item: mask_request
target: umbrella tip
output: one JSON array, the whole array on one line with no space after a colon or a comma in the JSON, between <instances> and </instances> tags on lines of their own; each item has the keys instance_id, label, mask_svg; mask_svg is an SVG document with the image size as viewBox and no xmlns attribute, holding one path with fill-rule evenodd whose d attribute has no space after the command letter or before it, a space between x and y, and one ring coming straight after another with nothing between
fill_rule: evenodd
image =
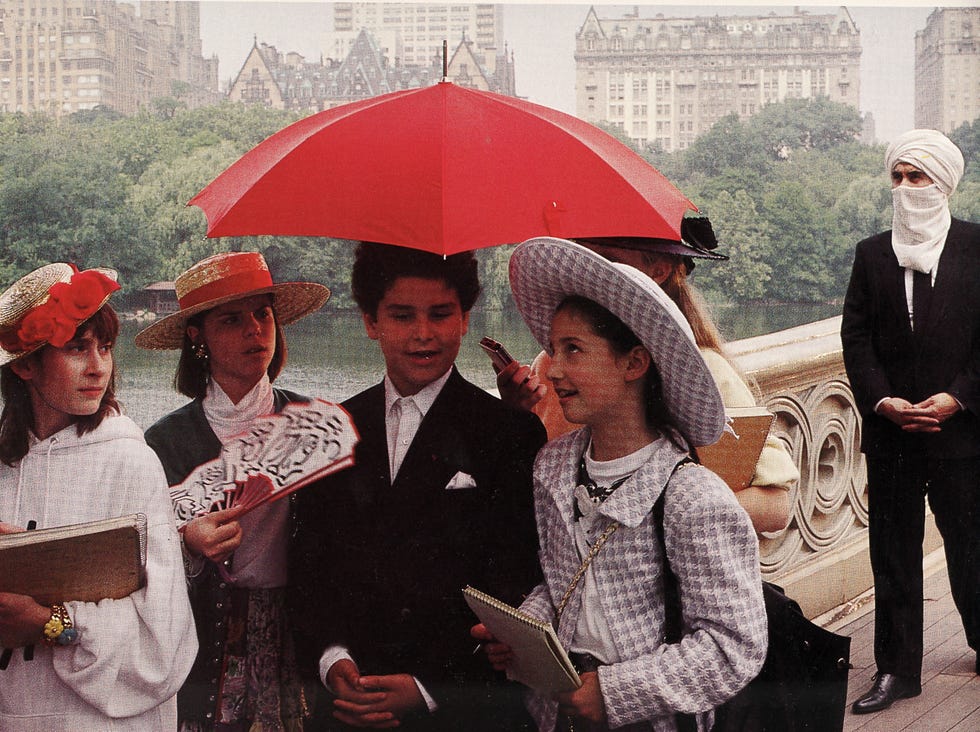
<instances>
[{"instance_id":1,"label":"umbrella tip","mask_svg":"<svg viewBox=\"0 0 980 732\"><path fill-rule=\"evenodd\" d=\"M445 38L442 43L442 47L443 75L442 81L448 81L448 43Z\"/></svg>"}]
</instances>

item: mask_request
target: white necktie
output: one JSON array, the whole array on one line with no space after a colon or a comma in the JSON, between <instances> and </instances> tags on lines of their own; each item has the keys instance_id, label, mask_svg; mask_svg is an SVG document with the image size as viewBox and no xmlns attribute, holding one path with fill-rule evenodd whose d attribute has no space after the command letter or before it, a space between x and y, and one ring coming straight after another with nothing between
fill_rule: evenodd
<instances>
[{"instance_id":1,"label":"white necktie","mask_svg":"<svg viewBox=\"0 0 980 732\"><path fill-rule=\"evenodd\" d=\"M391 478L393 483L421 421L421 413L415 401L410 397L401 397L394 402L393 409L397 418L397 425L393 437L392 449L390 458Z\"/></svg>"}]
</instances>

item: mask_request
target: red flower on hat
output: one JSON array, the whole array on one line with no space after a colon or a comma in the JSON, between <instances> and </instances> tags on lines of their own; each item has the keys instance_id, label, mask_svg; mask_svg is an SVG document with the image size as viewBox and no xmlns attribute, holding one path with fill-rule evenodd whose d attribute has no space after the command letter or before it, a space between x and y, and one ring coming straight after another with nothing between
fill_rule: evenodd
<instances>
[{"instance_id":1,"label":"red flower on hat","mask_svg":"<svg viewBox=\"0 0 980 732\"><path fill-rule=\"evenodd\" d=\"M3 338L2 347L9 352L27 351L45 343L61 348L73 338L79 325L93 315L102 305L107 296L121 287L116 282L97 270L76 271L68 282L57 282L49 288L47 301L32 310L22 319L15 336Z\"/></svg>"},{"instance_id":2,"label":"red flower on hat","mask_svg":"<svg viewBox=\"0 0 980 732\"><path fill-rule=\"evenodd\" d=\"M66 316L80 321L88 318L100 307L106 296L121 288L117 283L102 273L95 270L88 270L81 272L76 272L67 283L60 282L53 284L49 291L51 300L58 303Z\"/></svg>"},{"instance_id":3,"label":"red flower on hat","mask_svg":"<svg viewBox=\"0 0 980 732\"><path fill-rule=\"evenodd\" d=\"M65 316L55 301L49 299L46 303L33 310L22 320L18 333L21 342L26 350L41 343L46 342L57 347L62 347L73 337L78 323Z\"/></svg>"}]
</instances>

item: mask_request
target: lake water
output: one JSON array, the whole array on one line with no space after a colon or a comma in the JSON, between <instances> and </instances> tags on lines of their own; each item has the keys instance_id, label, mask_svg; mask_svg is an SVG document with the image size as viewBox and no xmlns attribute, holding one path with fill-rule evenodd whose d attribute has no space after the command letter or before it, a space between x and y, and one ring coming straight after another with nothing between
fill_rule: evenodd
<instances>
[{"instance_id":1,"label":"lake water","mask_svg":"<svg viewBox=\"0 0 980 732\"><path fill-rule=\"evenodd\" d=\"M332 311L326 310L285 328L288 345L288 364L275 384L301 393L334 401L341 401L380 381L384 373L382 357L376 343L367 338L359 314L355 312ZM186 398L173 390L172 383L177 361L177 351L144 351L133 346L133 337L144 325L125 320L115 351L118 369L117 395L126 412L144 429L166 413L186 402ZM515 357L527 364L540 350L516 311L473 312L471 316L469 333L464 339L457 365L464 376L481 387L495 388L494 373L478 342L484 334L503 342ZM725 338L731 340L763 334L838 315L839 305L782 305L767 306L720 306L712 311Z\"/></svg>"}]
</instances>

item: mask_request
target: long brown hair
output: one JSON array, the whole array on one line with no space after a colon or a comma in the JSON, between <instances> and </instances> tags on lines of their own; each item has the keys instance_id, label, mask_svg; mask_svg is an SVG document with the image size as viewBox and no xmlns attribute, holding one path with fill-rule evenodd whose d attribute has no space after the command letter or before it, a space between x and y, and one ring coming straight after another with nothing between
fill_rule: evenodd
<instances>
[{"instance_id":1,"label":"long brown hair","mask_svg":"<svg viewBox=\"0 0 980 732\"><path fill-rule=\"evenodd\" d=\"M649 261L659 259L672 263L671 272L661 286L679 308L691 327L695 337L695 341L699 348L713 350L724 356L724 340L710 316L707 305L700 293L687 280L687 269L682 256L656 252L644 252Z\"/></svg>"},{"instance_id":2,"label":"long brown hair","mask_svg":"<svg viewBox=\"0 0 980 732\"><path fill-rule=\"evenodd\" d=\"M0 394L4 403L0 418L0 461L10 466L20 461L29 451L30 433L34 426L34 414L27 383L14 372L10 362L0 369ZM120 411L115 395L116 364L114 359L107 387L97 411L90 415L73 416L72 420L79 436L95 430L108 415ZM77 328L75 337L90 333L101 343L115 343L119 332L119 320L114 310L107 304ZM42 353L51 346L46 345L40 349L21 358L40 362Z\"/></svg>"}]
</instances>

